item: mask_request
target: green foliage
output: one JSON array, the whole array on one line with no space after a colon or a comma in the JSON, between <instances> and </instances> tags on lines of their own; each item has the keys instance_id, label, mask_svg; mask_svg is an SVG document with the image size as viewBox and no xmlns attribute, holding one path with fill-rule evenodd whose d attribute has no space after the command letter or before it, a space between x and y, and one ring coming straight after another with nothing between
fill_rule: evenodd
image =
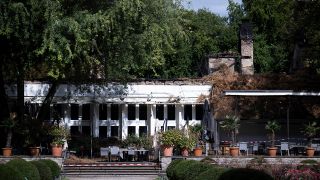
<instances>
[{"instance_id":1,"label":"green foliage","mask_svg":"<svg viewBox=\"0 0 320 180\"><path fill-rule=\"evenodd\" d=\"M268 121L265 127L266 130L270 131L271 135L272 148L273 146L274 148L275 142L275 132L279 130L280 130L281 127L277 121L273 120L274 121Z\"/></svg>"},{"instance_id":2,"label":"green foliage","mask_svg":"<svg viewBox=\"0 0 320 180\"><path fill-rule=\"evenodd\" d=\"M0 164L0 179L7 180L7 179L14 180L23 180L24 178L24 177L17 169L13 168L12 168L9 166L5 164Z\"/></svg>"},{"instance_id":3,"label":"green foliage","mask_svg":"<svg viewBox=\"0 0 320 180\"><path fill-rule=\"evenodd\" d=\"M231 134L232 146L235 146L236 142L236 135L239 133L238 130L240 127L240 118L237 116L233 115L231 116L227 115L224 120L220 122L220 124L221 128L227 131Z\"/></svg>"},{"instance_id":4,"label":"green foliage","mask_svg":"<svg viewBox=\"0 0 320 180\"><path fill-rule=\"evenodd\" d=\"M186 172L191 170L189 168L192 164L196 164L200 163L194 160L186 160L184 161L183 161L177 164L174 169L174 179L181 180L183 180L187 178L186 176Z\"/></svg>"},{"instance_id":5,"label":"green foliage","mask_svg":"<svg viewBox=\"0 0 320 180\"><path fill-rule=\"evenodd\" d=\"M177 129L170 129L166 131L161 133L160 136L160 141L162 145L169 146L173 146L178 144L178 142L182 140L183 135L181 131Z\"/></svg>"},{"instance_id":6,"label":"green foliage","mask_svg":"<svg viewBox=\"0 0 320 180\"><path fill-rule=\"evenodd\" d=\"M187 180L193 180L201 173L213 167L214 166L206 163L204 163L197 161L197 163L193 163L189 166L187 168L184 175L184 179Z\"/></svg>"},{"instance_id":7,"label":"green foliage","mask_svg":"<svg viewBox=\"0 0 320 180\"><path fill-rule=\"evenodd\" d=\"M50 126L49 135L53 137L53 139L52 144L63 145L65 140L68 140L70 138L70 134L69 129L65 128L67 127L56 125L55 125L51 127Z\"/></svg>"},{"instance_id":8,"label":"green foliage","mask_svg":"<svg viewBox=\"0 0 320 180\"><path fill-rule=\"evenodd\" d=\"M173 160L169 165L166 170L167 177L170 179L174 179L175 175L175 169L178 164L186 160L180 159L175 159L177 160Z\"/></svg>"},{"instance_id":9,"label":"green foliage","mask_svg":"<svg viewBox=\"0 0 320 180\"><path fill-rule=\"evenodd\" d=\"M310 148L312 143L312 138L317 135L317 133L320 129L320 127L317 126L317 122L313 121L315 122L310 123L309 121L309 124L305 125L304 124L304 129L303 131L305 135L309 138L309 142L308 144Z\"/></svg>"},{"instance_id":10,"label":"green foliage","mask_svg":"<svg viewBox=\"0 0 320 180\"><path fill-rule=\"evenodd\" d=\"M221 180L239 179L255 180L257 179L262 180L271 180L273 179L270 175L265 173L265 172L253 169L243 168L233 168L235 169L231 169L223 173L218 179Z\"/></svg>"},{"instance_id":11,"label":"green foliage","mask_svg":"<svg viewBox=\"0 0 320 180\"><path fill-rule=\"evenodd\" d=\"M6 165L18 171L22 174L22 176L26 177L28 179L36 180L40 180L40 177L39 172L36 166L33 165L33 164L22 159L11 159Z\"/></svg>"},{"instance_id":12,"label":"green foliage","mask_svg":"<svg viewBox=\"0 0 320 180\"><path fill-rule=\"evenodd\" d=\"M38 161L45 163L51 170L53 178L54 177L58 177L60 174L61 170L59 166L55 161L48 159L42 159Z\"/></svg>"},{"instance_id":13,"label":"green foliage","mask_svg":"<svg viewBox=\"0 0 320 180\"><path fill-rule=\"evenodd\" d=\"M44 162L38 161L33 161L29 162L36 166L39 172L41 180L52 180L53 178L51 170Z\"/></svg>"},{"instance_id":14,"label":"green foliage","mask_svg":"<svg viewBox=\"0 0 320 180\"><path fill-rule=\"evenodd\" d=\"M210 167L212 168L206 169L208 170L201 172L196 178L195 176L195 180L215 180L219 179L220 175L224 173L224 172L228 170L229 169L227 169L223 167L215 166Z\"/></svg>"}]
</instances>

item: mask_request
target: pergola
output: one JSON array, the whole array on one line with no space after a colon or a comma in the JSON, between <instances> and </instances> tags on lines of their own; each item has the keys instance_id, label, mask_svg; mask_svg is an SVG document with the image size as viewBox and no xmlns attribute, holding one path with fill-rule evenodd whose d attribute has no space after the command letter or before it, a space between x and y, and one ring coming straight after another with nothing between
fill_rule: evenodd
<instances>
[{"instance_id":1,"label":"pergola","mask_svg":"<svg viewBox=\"0 0 320 180\"><path fill-rule=\"evenodd\" d=\"M320 92L308 91L304 91L284 90L224 90L223 93L224 96L255 96L257 97L262 96L266 97L267 96L284 96L282 97L289 96L305 96L303 97L310 96L320 97ZM287 135L288 141L289 143L290 135L289 127L290 125L290 108L288 105L287 110L287 118L286 116L287 122Z\"/></svg>"}]
</instances>

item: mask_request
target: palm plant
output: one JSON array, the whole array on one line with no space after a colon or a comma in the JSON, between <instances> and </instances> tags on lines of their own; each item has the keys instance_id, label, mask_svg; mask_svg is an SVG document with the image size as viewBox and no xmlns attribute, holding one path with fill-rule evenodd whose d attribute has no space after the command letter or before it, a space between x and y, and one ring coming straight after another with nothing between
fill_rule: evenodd
<instances>
[{"instance_id":1,"label":"palm plant","mask_svg":"<svg viewBox=\"0 0 320 180\"><path fill-rule=\"evenodd\" d=\"M236 146L236 137L239 132L240 124L240 118L238 116L232 115L231 116L227 115L225 119L222 121L220 123L221 128L222 128L230 133L231 137L231 142L232 140L231 146Z\"/></svg>"},{"instance_id":2,"label":"palm plant","mask_svg":"<svg viewBox=\"0 0 320 180\"><path fill-rule=\"evenodd\" d=\"M311 147L313 137L316 135L317 135L317 133L320 129L320 127L317 127L317 123L315 122L310 123L309 121L309 124L305 125L304 126L304 131L303 131L306 136L307 136L308 140L308 147Z\"/></svg>"},{"instance_id":3,"label":"palm plant","mask_svg":"<svg viewBox=\"0 0 320 180\"><path fill-rule=\"evenodd\" d=\"M271 147L275 147L275 132L279 130L280 130L281 127L277 121L273 120L274 121L268 121L265 127L266 129L267 130L271 132Z\"/></svg>"}]
</instances>

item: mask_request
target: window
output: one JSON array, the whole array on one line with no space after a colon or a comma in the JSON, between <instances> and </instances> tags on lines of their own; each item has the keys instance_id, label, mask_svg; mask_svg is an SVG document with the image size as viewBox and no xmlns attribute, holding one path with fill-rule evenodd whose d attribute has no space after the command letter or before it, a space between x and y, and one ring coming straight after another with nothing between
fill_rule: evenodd
<instances>
[{"instance_id":1,"label":"window","mask_svg":"<svg viewBox=\"0 0 320 180\"><path fill-rule=\"evenodd\" d=\"M77 126L70 126L70 134L73 135L79 135L79 129L78 131L79 127Z\"/></svg>"},{"instance_id":2,"label":"window","mask_svg":"<svg viewBox=\"0 0 320 180\"><path fill-rule=\"evenodd\" d=\"M139 129L139 137L146 136L147 134L147 126L140 126Z\"/></svg>"},{"instance_id":3,"label":"window","mask_svg":"<svg viewBox=\"0 0 320 180\"><path fill-rule=\"evenodd\" d=\"M187 120L192 120L192 105L188 104L189 105L184 105L184 119Z\"/></svg>"},{"instance_id":4,"label":"window","mask_svg":"<svg viewBox=\"0 0 320 180\"><path fill-rule=\"evenodd\" d=\"M111 126L111 136L114 137L118 137L118 126Z\"/></svg>"},{"instance_id":5,"label":"window","mask_svg":"<svg viewBox=\"0 0 320 180\"><path fill-rule=\"evenodd\" d=\"M100 126L99 129L99 137L102 138L106 138L107 136L107 126Z\"/></svg>"},{"instance_id":6,"label":"window","mask_svg":"<svg viewBox=\"0 0 320 180\"><path fill-rule=\"evenodd\" d=\"M107 104L100 104L99 107L99 119L102 120L107 120Z\"/></svg>"},{"instance_id":7,"label":"window","mask_svg":"<svg viewBox=\"0 0 320 180\"><path fill-rule=\"evenodd\" d=\"M136 116L135 108L135 104L128 104L128 120L135 120Z\"/></svg>"},{"instance_id":8,"label":"window","mask_svg":"<svg viewBox=\"0 0 320 180\"><path fill-rule=\"evenodd\" d=\"M168 130L173 129L175 129L175 126L168 126L167 128Z\"/></svg>"},{"instance_id":9,"label":"window","mask_svg":"<svg viewBox=\"0 0 320 180\"><path fill-rule=\"evenodd\" d=\"M82 120L90 120L91 119L90 116L90 104L83 104L82 107Z\"/></svg>"},{"instance_id":10,"label":"window","mask_svg":"<svg viewBox=\"0 0 320 180\"><path fill-rule=\"evenodd\" d=\"M167 106L168 110L168 120L175 120L175 105L169 105Z\"/></svg>"},{"instance_id":11,"label":"window","mask_svg":"<svg viewBox=\"0 0 320 180\"><path fill-rule=\"evenodd\" d=\"M156 118L160 120L163 120L164 118L164 105L156 105Z\"/></svg>"},{"instance_id":12,"label":"window","mask_svg":"<svg viewBox=\"0 0 320 180\"><path fill-rule=\"evenodd\" d=\"M130 136L134 136L136 133L135 126L128 126L128 135Z\"/></svg>"},{"instance_id":13,"label":"window","mask_svg":"<svg viewBox=\"0 0 320 180\"><path fill-rule=\"evenodd\" d=\"M119 108L118 104L111 104L111 119L114 120L119 120Z\"/></svg>"},{"instance_id":14,"label":"window","mask_svg":"<svg viewBox=\"0 0 320 180\"><path fill-rule=\"evenodd\" d=\"M54 104L53 106L52 115L52 119L56 121L58 121L58 123L60 122L61 118L63 118L62 104Z\"/></svg>"},{"instance_id":15,"label":"window","mask_svg":"<svg viewBox=\"0 0 320 180\"><path fill-rule=\"evenodd\" d=\"M142 120L147 120L147 105L145 104L140 104L139 107L139 119Z\"/></svg>"},{"instance_id":16,"label":"window","mask_svg":"<svg viewBox=\"0 0 320 180\"><path fill-rule=\"evenodd\" d=\"M91 130L90 126L82 126L82 134L85 136L90 136L91 134Z\"/></svg>"},{"instance_id":17,"label":"window","mask_svg":"<svg viewBox=\"0 0 320 180\"><path fill-rule=\"evenodd\" d=\"M203 118L203 105L201 104L197 104L196 107L196 120L202 120Z\"/></svg>"},{"instance_id":18,"label":"window","mask_svg":"<svg viewBox=\"0 0 320 180\"><path fill-rule=\"evenodd\" d=\"M71 120L78 120L79 118L79 105L77 104L71 104Z\"/></svg>"}]
</instances>

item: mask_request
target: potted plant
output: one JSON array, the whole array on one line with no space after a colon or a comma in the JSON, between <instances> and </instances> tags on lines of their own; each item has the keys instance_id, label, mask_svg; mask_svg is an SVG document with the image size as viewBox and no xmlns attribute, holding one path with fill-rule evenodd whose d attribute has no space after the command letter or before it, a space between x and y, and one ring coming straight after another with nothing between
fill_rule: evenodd
<instances>
[{"instance_id":1,"label":"potted plant","mask_svg":"<svg viewBox=\"0 0 320 180\"><path fill-rule=\"evenodd\" d=\"M11 145L12 139L12 129L15 125L15 121L17 114L15 112L11 112L13 113L10 113L10 117L5 119L1 125L0 126L6 127L5 128L5 129L7 133L6 141L6 145L3 149L2 147L3 152L3 156L11 156L12 154L12 149Z\"/></svg>"},{"instance_id":2,"label":"potted plant","mask_svg":"<svg viewBox=\"0 0 320 180\"><path fill-rule=\"evenodd\" d=\"M182 137L178 143L178 146L181 150L181 155L183 156L187 156L189 155L189 151L194 147L195 147L196 143L196 138L191 135L187 136L182 136Z\"/></svg>"},{"instance_id":3,"label":"potted plant","mask_svg":"<svg viewBox=\"0 0 320 180\"><path fill-rule=\"evenodd\" d=\"M194 124L196 125L190 126L191 135L194 137L196 143L195 145L196 147L194 149L194 155L197 156L202 156L203 149L204 143L202 140L202 136L201 136L203 129L201 125L202 124Z\"/></svg>"},{"instance_id":4,"label":"potted plant","mask_svg":"<svg viewBox=\"0 0 320 180\"><path fill-rule=\"evenodd\" d=\"M181 141L182 135L180 130L176 129L172 129L165 131L161 133L160 134L160 141L163 151L163 155L166 156L172 156L173 152L173 147L178 144L179 141Z\"/></svg>"},{"instance_id":5,"label":"potted plant","mask_svg":"<svg viewBox=\"0 0 320 180\"><path fill-rule=\"evenodd\" d=\"M236 142L237 138L236 138L239 132L240 123L240 119L238 116L232 115L227 115L225 119L222 121L220 123L221 128L225 130L230 133L231 138L230 155L233 156L238 156L239 154L239 147L237 147Z\"/></svg>"},{"instance_id":6,"label":"potted plant","mask_svg":"<svg viewBox=\"0 0 320 180\"><path fill-rule=\"evenodd\" d=\"M314 156L315 148L312 147L312 141L314 136L318 134L317 133L320 129L320 127L317 127L317 123L315 122L311 122L313 123L310 123L306 125L304 125L304 131L303 131L304 133L307 137L308 141L308 145L306 149L306 152L307 156L311 157Z\"/></svg>"},{"instance_id":7,"label":"potted plant","mask_svg":"<svg viewBox=\"0 0 320 180\"><path fill-rule=\"evenodd\" d=\"M276 146L275 148L275 132L279 130L280 130L281 127L277 121L273 120L274 121L268 121L265 127L266 129L266 130L270 131L271 135L270 137L271 139L271 147L268 147L268 152L269 156L276 156L277 148Z\"/></svg>"},{"instance_id":8,"label":"potted plant","mask_svg":"<svg viewBox=\"0 0 320 180\"><path fill-rule=\"evenodd\" d=\"M70 135L69 132L69 131L66 127L58 125L55 125L51 127L49 131L49 135L51 135L53 139L51 143L52 151L52 155L55 157L61 157L62 153L62 149L64 144L64 142L68 140Z\"/></svg>"}]
</instances>

